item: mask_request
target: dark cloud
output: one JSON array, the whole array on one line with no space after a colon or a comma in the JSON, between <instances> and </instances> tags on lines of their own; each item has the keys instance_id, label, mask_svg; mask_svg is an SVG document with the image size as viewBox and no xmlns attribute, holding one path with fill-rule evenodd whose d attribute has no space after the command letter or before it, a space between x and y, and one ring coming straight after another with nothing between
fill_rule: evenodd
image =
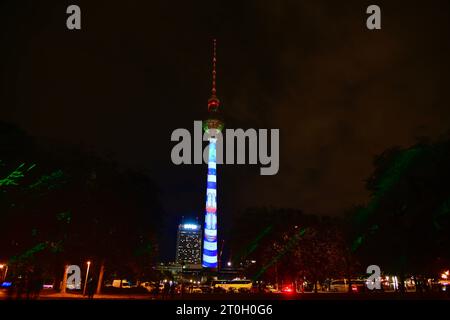
<instances>
[{"instance_id":1,"label":"dark cloud","mask_svg":"<svg viewBox=\"0 0 450 320\"><path fill-rule=\"evenodd\" d=\"M34 136L84 144L94 148L100 153L112 153L119 162L147 171L164 190L164 204L170 222L182 215L202 215L206 175L204 166L175 166L170 163L170 133L177 127L190 127L204 115L210 87L211 38L218 37L218 92L229 127L279 128L281 132L281 161L279 174L273 177L261 176L257 167L224 166L219 174L221 220L244 207L256 205L270 205L301 208L310 213L339 214L348 207L368 200L363 181L371 173L373 156L394 145L408 146L421 136L437 137L449 130L449 5L448 1L381 1L383 30L369 32L365 27L367 1L209 1L179 2L159 1L20 1L5 1L1 9L2 54L1 118L19 124ZM82 30L75 32L65 29L65 8L73 2L80 5L83 13Z\"/></svg>"}]
</instances>

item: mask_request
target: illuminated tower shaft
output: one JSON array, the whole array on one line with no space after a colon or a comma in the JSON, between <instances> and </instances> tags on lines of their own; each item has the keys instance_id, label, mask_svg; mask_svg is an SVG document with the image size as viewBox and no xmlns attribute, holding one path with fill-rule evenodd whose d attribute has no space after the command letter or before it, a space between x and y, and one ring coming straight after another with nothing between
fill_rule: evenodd
<instances>
[{"instance_id":1,"label":"illuminated tower shaft","mask_svg":"<svg viewBox=\"0 0 450 320\"><path fill-rule=\"evenodd\" d=\"M217 253L217 195L216 183L217 181L216 170L216 138L209 138L208 170L207 181L207 194L205 218L203 254L203 267L212 268L217 268L218 264Z\"/></svg>"},{"instance_id":2,"label":"illuminated tower shaft","mask_svg":"<svg viewBox=\"0 0 450 320\"><path fill-rule=\"evenodd\" d=\"M218 268L217 241L217 202L216 147L216 133L220 132L223 127L223 123L220 119L219 106L220 102L216 95L216 42L214 39L213 69L212 74L212 91L210 99L208 101L208 118L204 121L203 126L205 132L210 134L209 142L208 161L207 189L206 206L204 231L203 254L203 259L202 266L206 268Z\"/></svg>"}]
</instances>

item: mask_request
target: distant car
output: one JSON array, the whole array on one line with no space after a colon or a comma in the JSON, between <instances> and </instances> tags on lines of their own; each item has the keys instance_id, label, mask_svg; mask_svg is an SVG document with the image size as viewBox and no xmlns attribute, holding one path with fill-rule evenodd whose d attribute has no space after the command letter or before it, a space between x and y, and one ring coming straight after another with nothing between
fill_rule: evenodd
<instances>
[{"instance_id":1,"label":"distant car","mask_svg":"<svg viewBox=\"0 0 450 320\"><path fill-rule=\"evenodd\" d=\"M275 293L279 292L275 287L271 285L267 285L264 289L265 292L270 293Z\"/></svg>"},{"instance_id":2,"label":"distant car","mask_svg":"<svg viewBox=\"0 0 450 320\"><path fill-rule=\"evenodd\" d=\"M348 292L348 280L346 279L337 279L339 280L335 280L331 281L330 287L330 291L335 292Z\"/></svg>"},{"instance_id":3,"label":"distant car","mask_svg":"<svg viewBox=\"0 0 450 320\"><path fill-rule=\"evenodd\" d=\"M127 288L127 289L131 288L131 283L129 281L125 280L113 280L112 286L116 288Z\"/></svg>"},{"instance_id":4,"label":"distant car","mask_svg":"<svg viewBox=\"0 0 450 320\"><path fill-rule=\"evenodd\" d=\"M158 285L155 284L150 282L144 282L139 285L144 288L149 292L154 292Z\"/></svg>"},{"instance_id":5,"label":"distant car","mask_svg":"<svg viewBox=\"0 0 450 320\"><path fill-rule=\"evenodd\" d=\"M194 286L192 289L192 293L203 293L203 291L201 287L199 286Z\"/></svg>"},{"instance_id":6,"label":"distant car","mask_svg":"<svg viewBox=\"0 0 450 320\"><path fill-rule=\"evenodd\" d=\"M447 280L440 280L439 282L441 285L441 291L449 291L450 289L450 282Z\"/></svg>"},{"instance_id":7,"label":"distant car","mask_svg":"<svg viewBox=\"0 0 450 320\"><path fill-rule=\"evenodd\" d=\"M330 287L330 291L333 292L337 292L344 293L349 292L349 287L351 284L351 292L364 292L366 289L366 280L362 279L350 279L352 280L344 279L339 279L331 281Z\"/></svg>"},{"instance_id":8,"label":"distant car","mask_svg":"<svg viewBox=\"0 0 450 320\"><path fill-rule=\"evenodd\" d=\"M366 280L357 279L353 279L352 281L351 279L351 286L352 292L365 292L366 290Z\"/></svg>"},{"instance_id":9,"label":"distant car","mask_svg":"<svg viewBox=\"0 0 450 320\"><path fill-rule=\"evenodd\" d=\"M212 283L212 287L214 292L219 292L223 291L232 293L235 292L250 292L252 288L252 282L253 281L244 279L245 280L236 279L234 280L214 280Z\"/></svg>"},{"instance_id":10,"label":"distant car","mask_svg":"<svg viewBox=\"0 0 450 320\"><path fill-rule=\"evenodd\" d=\"M441 280L433 281L432 286L435 291L446 292L450 290L450 281L446 279L439 279Z\"/></svg>"},{"instance_id":11,"label":"distant car","mask_svg":"<svg viewBox=\"0 0 450 320\"><path fill-rule=\"evenodd\" d=\"M202 293L211 293L212 291L211 287L207 285L202 285L203 286L200 286L201 291L202 289Z\"/></svg>"}]
</instances>

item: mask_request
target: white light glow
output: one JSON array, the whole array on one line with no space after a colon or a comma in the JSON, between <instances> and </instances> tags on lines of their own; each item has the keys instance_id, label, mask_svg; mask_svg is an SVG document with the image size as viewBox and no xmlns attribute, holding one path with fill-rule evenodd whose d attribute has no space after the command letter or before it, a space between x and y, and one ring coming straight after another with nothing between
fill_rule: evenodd
<instances>
[{"instance_id":1,"label":"white light glow","mask_svg":"<svg viewBox=\"0 0 450 320\"><path fill-rule=\"evenodd\" d=\"M198 229L198 225L192 224L184 224L183 227L185 229L193 230L197 230Z\"/></svg>"}]
</instances>

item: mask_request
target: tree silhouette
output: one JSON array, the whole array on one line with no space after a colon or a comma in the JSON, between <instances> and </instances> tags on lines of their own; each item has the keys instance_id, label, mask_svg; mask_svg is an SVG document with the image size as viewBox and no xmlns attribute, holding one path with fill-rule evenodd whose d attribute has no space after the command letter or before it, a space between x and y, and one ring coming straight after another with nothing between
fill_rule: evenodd
<instances>
[{"instance_id":1,"label":"tree silhouette","mask_svg":"<svg viewBox=\"0 0 450 320\"><path fill-rule=\"evenodd\" d=\"M435 143L421 142L407 149L394 148L387 151L375 159L375 168L374 172L367 181L367 187L372 193L371 201L357 211L352 220L355 232L359 233L353 244L353 249L366 263L379 265L383 271L395 273L403 277L413 274L433 276L449 263L450 256L448 248L450 244L450 187L448 183L450 176L450 142L443 139Z\"/></svg>"},{"instance_id":2,"label":"tree silhouette","mask_svg":"<svg viewBox=\"0 0 450 320\"><path fill-rule=\"evenodd\" d=\"M19 273L28 266L39 265L57 282L62 276L64 264L78 264L83 266L88 259L92 261L93 273L104 262L108 273L117 273L129 277L146 277L151 271L150 267L158 252L156 236L161 215L157 188L147 176L121 168L112 161L97 156L83 150L79 147L59 143L37 142L30 140L20 129L7 125L0 125L0 141L5 152L0 168L0 217L3 226L8 226L0 234L0 248L2 258L17 266L11 269L11 274Z\"/></svg>"}]
</instances>

